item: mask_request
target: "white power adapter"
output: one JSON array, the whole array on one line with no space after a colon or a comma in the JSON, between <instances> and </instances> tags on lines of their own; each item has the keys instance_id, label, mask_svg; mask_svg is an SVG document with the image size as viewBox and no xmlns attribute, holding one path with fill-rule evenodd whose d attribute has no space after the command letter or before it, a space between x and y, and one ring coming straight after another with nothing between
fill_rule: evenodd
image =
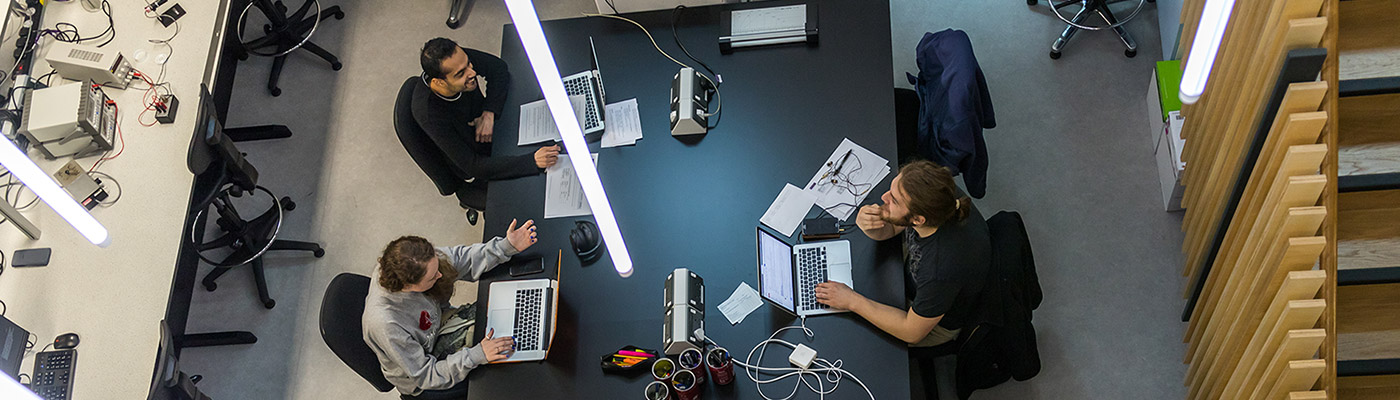
<instances>
[{"instance_id":1,"label":"white power adapter","mask_svg":"<svg viewBox=\"0 0 1400 400\"><path fill-rule=\"evenodd\" d=\"M802 344L798 344L789 357L789 360L793 365L803 369L808 369L816 357L816 350Z\"/></svg>"}]
</instances>

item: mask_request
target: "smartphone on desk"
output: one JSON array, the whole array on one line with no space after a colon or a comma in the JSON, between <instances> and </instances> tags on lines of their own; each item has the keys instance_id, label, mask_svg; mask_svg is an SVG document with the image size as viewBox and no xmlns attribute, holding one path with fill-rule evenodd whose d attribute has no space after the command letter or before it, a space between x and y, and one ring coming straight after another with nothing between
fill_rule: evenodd
<instances>
[{"instance_id":1,"label":"smartphone on desk","mask_svg":"<svg viewBox=\"0 0 1400 400\"><path fill-rule=\"evenodd\" d=\"M509 261L510 266L509 275L515 277L524 276L544 272L544 261L543 257L537 256L532 256L520 259L513 259Z\"/></svg>"}]
</instances>

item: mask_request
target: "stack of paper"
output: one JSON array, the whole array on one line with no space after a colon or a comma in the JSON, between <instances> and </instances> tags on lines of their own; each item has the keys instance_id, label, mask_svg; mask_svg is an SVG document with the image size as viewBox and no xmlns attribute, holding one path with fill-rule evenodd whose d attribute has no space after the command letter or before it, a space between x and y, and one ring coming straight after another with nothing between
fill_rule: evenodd
<instances>
[{"instance_id":1,"label":"stack of paper","mask_svg":"<svg viewBox=\"0 0 1400 400\"><path fill-rule=\"evenodd\" d=\"M636 98L632 98L621 102L606 105L604 111L606 116L604 133L601 142L602 148L608 148L634 144L637 140L642 139L642 131Z\"/></svg>"},{"instance_id":2,"label":"stack of paper","mask_svg":"<svg viewBox=\"0 0 1400 400\"><path fill-rule=\"evenodd\" d=\"M786 236L791 236L793 232L801 222L816 200L815 192L802 189L791 184L787 184L760 219L760 222L778 231Z\"/></svg>"},{"instance_id":3,"label":"stack of paper","mask_svg":"<svg viewBox=\"0 0 1400 400\"><path fill-rule=\"evenodd\" d=\"M820 167L804 189L815 193L816 204L838 219L844 221L856 210L861 203L888 174L890 170L887 160L845 138L824 164Z\"/></svg>"},{"instance_id":4,"label":"stack of paper","mask_svg":"<svg viewBox=\"0 0 1400 400\"><path fill-rule=\"evenodd\" d=\"M549 218L591 215L592 212L570 160L568 154L560 154L557 163L546 170L546 185L544 217ZM592 153L592 157L596 167L598 153Z\"/></svg>"},{"instance_id":5,"label":"stack of paper","mask_svg":"<svg viewBox=\"0 0 1400 400\"><path fill-rule=\"evenodd\" d=\"M557 142L562 141L562 136L552 116L545 99L520 105L520 112L519 135L517 146L521 146L549 141ZM573 109L576 115L579 126L582 127L584 123L584 115L586 97L581 95L569 97Z\"/></svg>"}]
</instances>

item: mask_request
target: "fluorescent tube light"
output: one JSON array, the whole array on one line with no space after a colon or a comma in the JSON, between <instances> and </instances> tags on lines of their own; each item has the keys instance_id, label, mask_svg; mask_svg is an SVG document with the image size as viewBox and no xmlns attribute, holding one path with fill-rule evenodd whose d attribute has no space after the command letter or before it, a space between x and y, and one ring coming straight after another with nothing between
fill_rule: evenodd
<instances>
[{"instance_id":1,"label":"fluorescent tube light","mask_svg":"<svg viewBox=\"0 0 1400 400\"><path fill-rule=\"evenodd\" d=\"M11 141L6 139L0 139L0 165L2 165L90 242L104 248L111 242L107 229L80 205L48 175L44 172Z\"/></svg>"},{"instance_id":2,"label":"fluorescent tube light","mask_svg":"<svg viewBox=\"0 0 1400 400\"><path fill-rule=\"evenodd\" d=\"M616 271L624 278L630 276L633 271L632 262L600 180L581 129L565 90L558 68L543 34L538 16L530 0L506 0L506 5L534 72L551 114L559 129L572 166L584 192Z\"/></svg>"},{"instance_id":3,"label":"fluorescent tube light","mask_svg":"<svg viewBox=\"0 0 1400 400\"><path fill-rule=\"evenodd\" d=\"M1187 57L1179 90L1179 99L1186 104L1194 104L1204 92L1211 71L1221 44L1225 30L1228 25L1235 0L1206 0L1197 30Z\"/></svg>"},{"instance_id":4,"label":"fluorescent tube light","mask_svg":"<svg viewBox=\"0 0 1400 400\"><path fill-rule=\"evenodd\" d=\"M0 374L0 398L19 400L42 400L42 399L9 376L8 374Z\"/></svg>"}]
</instances>

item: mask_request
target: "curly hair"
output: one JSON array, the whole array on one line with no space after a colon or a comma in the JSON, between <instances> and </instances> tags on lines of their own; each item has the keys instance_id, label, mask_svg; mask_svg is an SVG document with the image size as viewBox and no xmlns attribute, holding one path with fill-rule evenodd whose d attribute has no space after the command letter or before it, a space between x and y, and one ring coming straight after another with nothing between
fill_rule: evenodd
<instances>
[{"instance_id":1,"label":"curly hair","mask_svg":"<svg viewBox=\"0 0 1400 400\"><path fill-rule=\"evenodd\" d=\"M379 282L381 286L390 291L398 291L402 290L407 286L418 282L425 276L427 263L433 258L438 256L437 252L430 242L421 237L413 236L404 236L390 242L384 250L382 256L378 259L379 267Z\"/></svg>"}]
</instances>

